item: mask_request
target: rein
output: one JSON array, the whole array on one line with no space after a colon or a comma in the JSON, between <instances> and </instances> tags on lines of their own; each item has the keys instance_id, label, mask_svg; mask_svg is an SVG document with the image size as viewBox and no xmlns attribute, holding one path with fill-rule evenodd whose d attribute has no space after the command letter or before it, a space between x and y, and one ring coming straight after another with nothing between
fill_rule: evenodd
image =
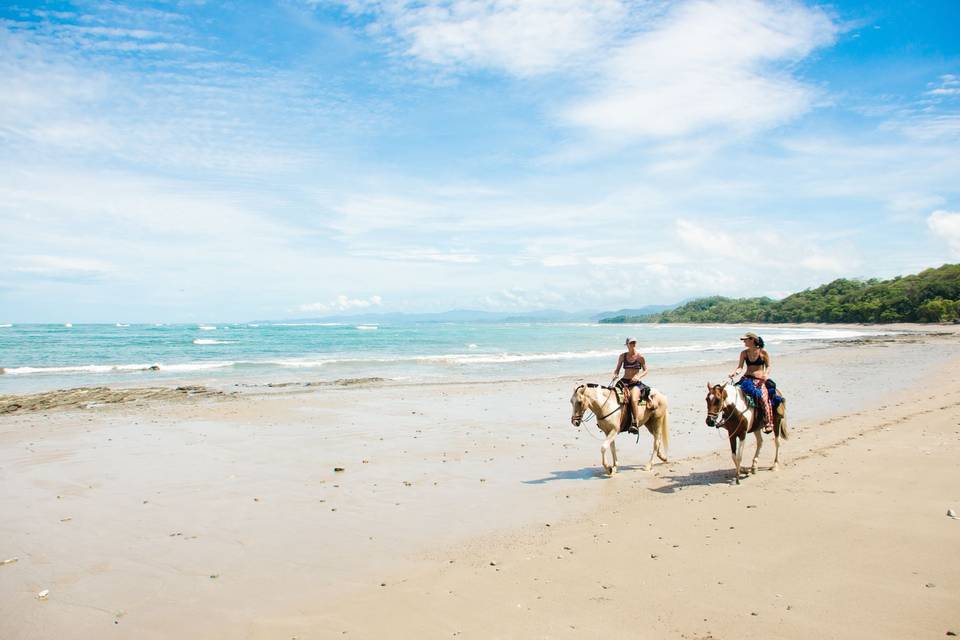
<instances>
[{"instance_id":1,"label":"rein","mask_svg":"<svg viewBox=\"0 0 960 640\"><path fill-rule=\"evenodd\" d=\"M722 404L722 398L719 410L712 416L715 416L717 420L713 426L718 430L722 427L725 428L727 423L739 413L735 406L730 405L730 410L724 419L724 412L728 405ZM728 429L728 438L731 439L734 437L736 432L730 432ZM725 383L720 386L721 391L728 385ZM712 417L710 413L707 413L708 417ZM741 413L740 415L741 419L743 417Z\"/></svg>"},{"instance_id":2,"label":"rein","mask_svg":"<svg viewBox=\"0 0 960 640\"><path fill-rule=\"evenodd\" d=\"M618 405L615 409L604 415L599 417L591 410L584 408L586 403L583 401L577 401L582 410L579 415L580 423L593 439L598 440L603 440L604 438L597 438L593 433L586 429L586 423L595 418L599 421L607 418L616 413L622 409L622 405ZM612 397L616 395L615 390L610 387L601 387L609 391L608 395L599 408L602 411ZM599 389L601 385L592 385ZM588 412L592 415L589 417L585 416ZM588 388L591 385L581 385ZM574 414L575 418L579 416Z\"/></svg>"},{"instance_id":3,"label":"rein","mask_svg":"<svg viewBox=\"0 0 960 640\"><path fill-rule=\"evenodd\" d=\"M607 398L604 402L600 407L601 411L603 409L612 397L615 397L616 393L615 389L608 387L607 388L609 391ZM598 420L602 420L607 418L623 409L623 405L619 404L616 408L602 417L598 418Z\"/></svg>"},{"instance_id":4,"label":"rein","mask_svg":"<svg viewBox=\"0 0 960 640\"><path fill-rule=\"evenodd\" d=\"M721 407L721 411L719 411L717 415L718 421L714 425L715 429L725 428L727 422L728 422L734 417L737 412L736 407L732 408L726 418L723 418L723 407ZM732 434L730 437L733 438Z\"/></svg>"}]
</instances>

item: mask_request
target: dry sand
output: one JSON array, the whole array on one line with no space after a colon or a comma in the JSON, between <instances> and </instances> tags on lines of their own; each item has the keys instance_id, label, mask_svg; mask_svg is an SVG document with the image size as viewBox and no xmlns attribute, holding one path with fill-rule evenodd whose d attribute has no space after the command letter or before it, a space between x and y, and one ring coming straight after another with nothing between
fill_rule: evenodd
<instances>
[{"instance_id":1,"label":"dry sand","mask_svg":"<svg viewBox=\"0 0 960 640\"><path fill-rule=\"evenodd\" d=\"M944 335L875 340L800 353L777 361L774 376L788 395L793 436L781 449L782 471L762 471L731 487L731 463L725 440L703 424L703 386L729 370L730 363L653 372L653 383L671 398L672 462L641 471L651 440L620 438L621 473L611 479L600 474L598 443L570 426L568 399L577 379L539 380L523 384L385 385L199 399L8 415L0 419L0 560L18 558L0 567L0 638L311 638L348 637L506 638L591 637L733 638L737 637L918 638L960 633L960 521L946 517L948 507L960 512L960 342L952 330ZM773 458L769 441L760 465Z\"/></svg>"}]
</instances>

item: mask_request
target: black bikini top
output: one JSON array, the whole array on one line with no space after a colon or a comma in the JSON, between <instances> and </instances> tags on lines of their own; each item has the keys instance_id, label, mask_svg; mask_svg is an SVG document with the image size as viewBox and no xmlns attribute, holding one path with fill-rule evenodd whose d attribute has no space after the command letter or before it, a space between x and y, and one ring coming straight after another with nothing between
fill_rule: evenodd
<instances>
[{"instance_id":1,"label":"black bikini top","mask_svg":"<svg viewBox=\"0 0 960 640\"><path fill-rule=\"evenodd\" d=\"M642 357L638 354L634 360L628 360L629 355L625 352L624 357L623 365L624 369L642 369Z\"/></svg>"},{"instance_id":2,"label":"black bikini top","mask_svg":"<svg viewBox=\"0 0 960 640\"><path fill-rule=\"evenodd\" d=\"M750 360L749 356L745 356L745 361L747 365L752 366L763 366L766 364L761 351L756 360Z\"/></svg>"}]
</instances>

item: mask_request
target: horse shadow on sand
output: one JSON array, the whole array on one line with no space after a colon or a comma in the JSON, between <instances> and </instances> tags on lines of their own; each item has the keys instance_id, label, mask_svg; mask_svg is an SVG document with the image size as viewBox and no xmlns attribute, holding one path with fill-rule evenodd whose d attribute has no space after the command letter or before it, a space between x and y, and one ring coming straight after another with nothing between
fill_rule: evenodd
<instances>
[{"instance_id":1,"label":"horse shadow on sand","mask_svg":"<svg viewBox=\"0 0 960 640\"><path fill-rule=\"evenodd\" d=\"M538 485L545 484L549 482L567 480L603 480L615 477L607 474L602 467L592 466L578 469L551 471L548 477L522 481L523 484L534 485ZM630 471L643 471L643 465L620 465L618 468L618 475Z\"/></svg>"},{"instance_id":2,"label":"horse shadow on sand","mask_svg":"<svg viewBox=\"0 0 960 640\"><path fill-rule=\"evenodd\" d=\"M686 487L699 486L730 485L733 480L733 469L717 469L716 470L691 472L686 474L678 473L666 473L658 474L658 478L664 483L660 486L650 489L655 492L670 494L681 490ZM741 480L749 475L741 474Z\"/></svg>"}]
</instances>

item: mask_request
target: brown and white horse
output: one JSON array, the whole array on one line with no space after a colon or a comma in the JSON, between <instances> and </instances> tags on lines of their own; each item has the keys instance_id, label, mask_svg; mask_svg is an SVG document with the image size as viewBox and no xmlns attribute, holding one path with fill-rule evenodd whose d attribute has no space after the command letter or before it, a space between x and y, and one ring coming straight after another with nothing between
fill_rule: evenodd
<instances>
[{"instance_id":1,"label":"brown and white horse","mask_svg":"<svg viewBox=\"0 0 960 640\"><path fill-rule=\"evenodd\" d=\"M749 404L746 395L740 387L725 383L711 386L708 382L706 399L707 409L706 425L713 427L723 428L727 431L735 469L735 483L740 484L740 473L745 438L748 433L755 433L757 445L749 473L755 473L762 444L761 420L756 409ZM783 402L780 411L775 412L773 430L774 430L775 456L771 470L777 470L779 466L779 457L780 439L788 440L788 434Z\"/></svg>"},{"instance_id":2,"label":"brown and white horse","mask_svg":"<svg viewBox=\"0 0 960 640\"><path fill-rule=\"evenodd\" d=\"M617 473L617 457L615 440L622 428L626 430L624 415L626 404L621 403L614 388L602 386L593 383L577 386L571 398L572 410L571 421L573 425L579 427L584 420L584 414L589 411L595 414L598 426L605 435L601 448L601 462L606 472L611 475ZM651 390L651 398L654 404L654 409L649 408L645 402L639 402L643 414L639 417L638 424L646 427L654 439L653 448L645 470L651 470L655 455L667 463L667 451L669 444L667 398L655 390ZM612 465L608 466L606 460L607 449L611 452Z\"/></svg>"}]
</instances>

